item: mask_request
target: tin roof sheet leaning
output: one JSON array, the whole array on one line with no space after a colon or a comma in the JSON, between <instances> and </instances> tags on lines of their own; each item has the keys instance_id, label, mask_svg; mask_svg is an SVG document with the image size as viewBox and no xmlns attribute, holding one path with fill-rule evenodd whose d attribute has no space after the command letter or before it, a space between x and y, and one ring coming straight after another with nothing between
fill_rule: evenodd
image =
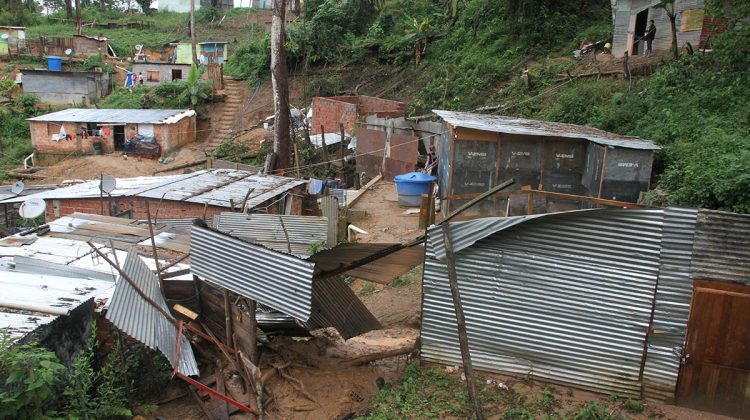
<instances>
[{"instance_id":1,"label":"tin roof sheet leaning","mask_svg":"<svg viewBox=\"0 0 750 420\"><path fill-rule=\"evenodd\" d=\"M191 233L191 269L193 273L233 292L257 301L262 304L294 317L304 322L310 318L312 303L312 283L315 264L294 256L263 247L206 227L194 226Z\"/></svg>"},{"instance_id":2,"label":"tin roof sheet leaning","mask_svg":"<svg viewBox=\"0 0 750 420\"><path fill-rule=\"evenodd\" d=\"M541 136L548 136L585 139L602 145L634 149L657 150L661 149L654 142L636 137L620 135L590 127L564 123L533 120L511 117L439 110L432 111L452 126L500 133Z\"/></svg>"},{"instance_id":3,"label":"tin roof sheet leaning","mask_svg":"<svg viewBox=\"0 0 750 420\"><path fill-rule=\"evenodd\" d=\"M106 314L106 318L125 333L149 347L160 351L169 361L173 368L177 362L175 359L179 333L177 327L158 310L140 296L132 286L122 276L118 282L118 286L112 298L109 309ZM160 306L165 312L169 313L169 309L159 287L159 283L156 276L135 252L130 252L127 257L123 266L123 270L138 287L143 292ZM195 376L199 375L197 363L188 339L183 335L179 344L180 350L178 372L187 376Z\"/></svg>"},{"instance_id":4,"label":"tin roof sheet leaning","mask_svg":"<svg viewBox=\"0 0 750 420\"><path fill-rule=\"evenodd\" d=\"M389 284L394 279L422 263L424 258L424 247L420 245L404 248L364 265L352 269L344 273L353 277L382 284ZM316 263L316 269L325 272L349 265L377 253L388 249L398 244L362 243L343 243L331 249L318 252L307 259Z\"/></svg>"},{"instance_id":5,"label":"tin roof sheet leaning","mask_svg":"<svg viewBox=\"0 0 750 420\"><path fill-rule=\"evenodd\" d=\"M306 257L319 248L325 247L328 229L328 221L327 217L311 216L264 214L249 214L226 212L213 216L213 227L230 235L263 245L269 248L286 253L290 253L299 257Z\"/></svg>"},{"instance_id":6,"label":"tin roof sheet leaning","mask_svg":"<svg viewBox=\"0 0 750 420\"><path fill-rule=\"evenodd\" d=\"M641 387L640 370L659 268L664 211L608 209L547 214L537 217L505 221L493 219L451 223L451 236L456 238L456 265L474 366L479 369L510 374L532 374L548 381L571 384L594 391L639 396ZM425 360L453 364L461 363L453 307L445 263L436 252L438 243L442 244L442 228L433 226L429 231L425 269L422 335L422 355Z\"/></svg>"},{"instance_id":7,"label":"tin roof sheet leaning","mask_svg":"<svg viewBox=\"0 0 750 420\"><path fill-rule=\"evenodd\" d=\"M29 121L68 122L78 123L125 124L158 124L173 123L187 117L191 117L195 115L195 111L191 110L161 109L92 109L70 108L64 110L30 118Z\"/></svg>"}]
</instances>

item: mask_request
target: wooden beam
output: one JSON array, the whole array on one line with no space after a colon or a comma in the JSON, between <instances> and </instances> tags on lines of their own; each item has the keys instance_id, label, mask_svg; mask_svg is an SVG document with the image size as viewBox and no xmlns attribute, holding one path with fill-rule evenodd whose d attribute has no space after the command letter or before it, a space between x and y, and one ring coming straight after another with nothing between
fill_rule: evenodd
<instances>
[{"instance_id":1,"label":"wooden beam","mask_svg":"<svg viewBox=\"0 0 750 420\"><path fill-rule=\"evenodd\" d=\"M383 178L382 174L380 174L374 178L359 190L354 195L351 199L346 199L346 206L347 208L352 206L360 199L362 195Z\"/></svg>"},{"instance_id":2,"label":"wooden beam","mask_svg":"<svg viewBox=\"0 0 750 420\"><path fill-rule=\"evenodd\" d=\"M499 184L488 191L471 200L449 214L441 223L446 223L466 210L470 208L489 197L499 192L505 188L513 184L516 181L512 178Z\"/></svg>"},{"instance_id":3,"label":"wooden beam","mask_svg":"<svg viewBox=\"0 0 750 420\"><path fill-rule=\"evenodd\" d=\"M446 263L448 270L448 276L457 324L459 345L461 353L463 366L469 395L474 411L475 418L479 420L485 419L482 412L481 402L476 387L476 380L472 365L464 314L458 284L455 262L455 257L452 248L449 232L449 223L442 223L442 229Z\"/></svg>"}]
</instances>

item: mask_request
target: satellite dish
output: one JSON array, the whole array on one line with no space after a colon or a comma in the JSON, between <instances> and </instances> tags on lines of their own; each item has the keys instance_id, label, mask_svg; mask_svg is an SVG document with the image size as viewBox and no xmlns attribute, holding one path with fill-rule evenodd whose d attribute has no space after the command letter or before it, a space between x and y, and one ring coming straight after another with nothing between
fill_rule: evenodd
<instances>
[{"instance_id":1,"label":"satellite dish","mask_svg":"<svg viewBox=\"0 0 750 420\"><path fill-rule=\"evenodd\" d=\"M17 182L13 184L11 188L11 192L16 195L19 195L24 189L24 183L21 181L17 181Z\"/></svg>"},{"instance_id":2,"label":"satellite dish","mask_svg":"<svg viewBox=\"0 0 750 420\"><path fill-rule=\"evenodd\" d=\"M112 176L108 175L101 177L101 181L100 188L103 192L110 194L116 187L116 179Z\"/></svg>"},{"instance_id":3,"label":"satellite dish","mask_svg":"<svg viewBox=\"0 0 750 420\"><path fill-rule=\"evenodd\" d=\"M64 51L65 55L70 56L73 52L73 50L69 48Z\"/></svg>"},{"instance_id":4,"label":"satellite dish","mask_svg":"<svg viewBox=\"0 0 750 420\"><path fill-rule=\"evenodd\" d=\"M46 204L43 199L34 197L28 199L21 204L18 211L20 216L25 219L33 219L45 213L46 208Z\"/></svg>"},{"instance_id":5,"label":"satellite dish","mask_svg":"<svg viewBox=\"0 0 750 420\"><path fill-rule=\"evenodd\" d=\"M134 46L136 51L141 51L143 49L143 45L138 44Z\"/></svg>"},{"instance_id":6,"label":"satellite dish","mask_svg":"<svg viewBox=\"0 0 750 420\"><path fill-rule=\"evenodd\" d=\"M9 36L8 34L2 34L1 36L0 34L0 38L4 40L6 40L10 37Z\"/></svg>"}]
</instances>

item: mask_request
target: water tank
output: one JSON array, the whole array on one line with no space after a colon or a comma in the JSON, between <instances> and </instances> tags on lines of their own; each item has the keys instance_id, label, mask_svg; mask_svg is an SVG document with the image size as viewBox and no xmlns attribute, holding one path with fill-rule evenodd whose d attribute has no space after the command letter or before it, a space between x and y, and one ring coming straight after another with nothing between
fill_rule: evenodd
<instances>
[{"instance_id":1,"label":"water tank","mask_svg":"<svg viewBox=\"0 0 750 420\"><path fill-rule=\"evenodd\" d=\"M47 60L48 62L48 70L51 71L61 71L62 69L62 58L58 56L48 56Z\"/></svg>"},{"instance_id":2,"label":"water tank","mask_svg":"<svg viewBox=\"0 0 750 420\"><path fill-rule=\"evenodd\" d=\"M409 173L398 175L394 178L396 184L398 195L399 205L410 207L420 207L420 194L428 194L430 185L438 178L433 176L418 172Z\"/></svg>"}]
</instances>

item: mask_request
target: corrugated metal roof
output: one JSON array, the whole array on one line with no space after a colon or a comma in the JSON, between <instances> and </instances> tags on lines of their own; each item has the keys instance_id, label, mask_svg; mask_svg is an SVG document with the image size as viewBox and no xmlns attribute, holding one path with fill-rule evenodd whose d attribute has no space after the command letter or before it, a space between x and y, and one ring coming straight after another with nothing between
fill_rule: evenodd
<instances>
[{"instance_id":1,"label":"corrugated metal roof","mask_svg":"<svg viewBox=\"0 0 750 420\"><path fill-rule=\"evenodd\" d=\"M586 139L599 144L618 147L634 149L659 150L660 148L654 142L636 137L619 135L590 127L564 123L533 120L511 117L439 110L432 111L439 116L449 124L453 126L487 131L511 134L542 136L549 136Z\"/></svg>"},{"instance_id":2,"label":"corrugated metal roof","mask_svg":"<svg viewBox=\"0 0 750 420\"><path fill-rule=\"evenodd\" d=\"M211 229L194 226L191 235L191 269L193 273L200 276L213 283L306 322L311 316L312 282L314 263L238 239Z\"/></svg>"},{"instance_id":3,"label":"corrugated metal roof","mask_svg":"<svg viewBox=\"0 0 750 420\"><path fill-rule=\"evenodd\" d=\"M356 296L350 287L345 283L341 277L334 277L325 279L316 280L313 284L313 311L310 318L311 322L318 325L335 327L345 340L372 330L381 328L380 324L366 307Z\"/></svg>"},{"instance_id":4,"label":"corrugated metal roof","mask_svg":"<svg viewBox=\"0 0 750 420\"><path fill-rule=\"evenodd\" d=\"M352 269L345 273L354 277L382 284L388 284L395 278L407 272L423 262L425 249L421 246L413 246L397 251L368 264ZM318 270L329 271L345 266L389 248L396 244L356 243L345 243L328 250L320 251L307 259L314 261Z\"/></svg>"},{"instance_id":5,"label":"corrugated metal roof","mask_svg":"<svg viewBox=\"0 0 750 420\"><path fill-rule=\"evenodd\" d=\"M84 123L112 123L153 124L173 123L185 118L195 115L195 111L183 109L182 110L170 109L92 109L70 108L64 110L30 118L29 121L67 122Z\"/></svg>"},{"instance_id":6,"label":"corrugated metal roof","mask_svg":"<svg viewBox=\"0 0 750 420\"><path fill-rule=\"evenodd\" d=\"M215 169L195 172L184 178L149 189L137 194L138 196L159 199L190 202L230 208L232 202L236 208L241 208L246 197L248 197L246 207L251 209L299 185L304 185L308 181L270 175L256 175L250 172L227 169ZM248 196L249 190L253 191Z\"/></svg>"},{"instance_id":7,"label":"corrugated metal roof","mask_svg":"<svg viewBox=\"0 0 750 420\"><path fill-rule=\"evenodd\" d=\"M750 230L750 215L746 215L708 210L700 210L698 214L692 261L690 265L694 278L704 280L718 280L731 281L750 284Z\"/></svg>"},{"instance_id":8,"label":"corrugated metal roof","mask_svg":"<svg viewBox=\"0 0 750 420\"><path fill-rule=\"evenodd\" d=\"M64 315L90 299L109 301L115 288L115 281L86 278L77 278L70 276L60 276L22 272L21 268L14 270L0 270L0 289L2 293L0 300L0 330L7 329L12 339L24 336L40 326L50 323L60 315Z\"/></svg>"},{"instance_id":9,"label":"corrugated metal roof","mask_svg":"<svg viewBox=\"0 0 750 420\"><path fill-rule=\"evenodd\" d=\"M112 298L106 317L116 326L125 333L149 347L160 351L169 360L171 365L175 368L178 331L176 326L148 302L142 298L128 282L121 277L118 282L118 286ZM169 314L169 309L159 288L158 278L154 274L135 252L130 251L123 266L123 270L138 287L142 291L165 311ZM199 375L198 367L190 343L183 334L180 344L179 366L177 370L182 374L188 376Z\"/></svg>"},{"instance_id":10,"label":"corrugated metal roof","mask_svg":"<svg viewBox=\"0 0 750 420\"><path fill-rule=\"evenodd\" d=\"M100 180L96 179L65 187L50 190L23 197L14 197L0 202L0 204L7 203L21 202L31 197L41 198L46 200L51 199L97 198L101 195L100 186ZM118 178L115 189L109 194L113 197L129 196L146 189L160 185L166 182L172 182L182 179L188 175L172 175L170 176L149 176L130 178Z\"/></svg>"},{"instance_id":11,"label":"corrugated metal roof","mask_svg":"<svg viewBox=\"0 0 750 420\"><path fill-rule=\"evenodd\" d=\"M320 199L320 206L321 214L326 217L328 223L327 232L326 244L328 248L335 247L338 243L339 211L340 209L339 204L339 200L332 196L325 196Z\"/></svg>"},{"instance_id":12,"label":"corrugated metal roof","mask_svg":"<svg viewBox=\"0 0 750 420\"><path fill-rule=\"evenodd\" d=\"M214 228L231 235L254 243L258 243L275 250L303 257L309 256L313 247L316 248L325 246L328 230L328 221L327 217L288 215L264 214L249 214L226 212L214 216L213 221Z\"/></svg>"},{"instance_id":13,"label":"corrugated metal roof","mask_svg":"<svg viewBox=\"0 0 750 420\"><path fill-rule=\"evenodd\" d=\"M617 209L551 214L500 228L456 254L457 271L474 365L477 369L515 374L529 374L549 381L572 384L585 389L622 395L639 396L641 387L640 369L658 272L663 219L662 210L621 210ZM456 323L445 263L435 257L435 243L442 240L441 230L432 228L429 232L425 269L422 335L422 356L425 360L460 365L461 357L457 342ZM463 229L476 233L477 222L452 223L452 232L460 239ZM470 236L461 240L470 243Z\"/></svg>"},{"instance_id":14,"label":"corrugated metal roof","mask_svg":"<svg viewBox=\"0 0 750 420\"><path fill-rule=\"evenodd\" d=\"M320 134L315 134L309 136L311 142L314 147L318 148L322 148L323 138L325 138L325 143L327 147L331 145L340 143L342 139L340 133L325 133L324 135Z\"/></svg>"},{"instance_id":15,"label":"corrugated metal roof","mask_svg":"<svg viewBox=\"0 0 750 420\"><path fill-rule=\"evenodd\" d=\"M0 202L7 199L18 197L25 197L30 195L39 193L45 191L56 189L59 187L54 184L41 184L37 185L25 185L23 191L19 194L15 194L11 192L12 185L0 185Z\"/></svg>"},{"instance_id":16,"label":"corrugated metal roof","mask_svg":"<svg viewBox=\"0 0 750 420\"><path fill-rule=\"evenodd\" d=\"M665 399L674 397L680 366L680 356L684 341L692 296L693 280L689 270L693 244L697 213L697 209L667 208L665 212L659 274L653 314L652 330L648 338L648 351L643 374L644 390L647 397Z\"/></svg>"}]
</instances>

